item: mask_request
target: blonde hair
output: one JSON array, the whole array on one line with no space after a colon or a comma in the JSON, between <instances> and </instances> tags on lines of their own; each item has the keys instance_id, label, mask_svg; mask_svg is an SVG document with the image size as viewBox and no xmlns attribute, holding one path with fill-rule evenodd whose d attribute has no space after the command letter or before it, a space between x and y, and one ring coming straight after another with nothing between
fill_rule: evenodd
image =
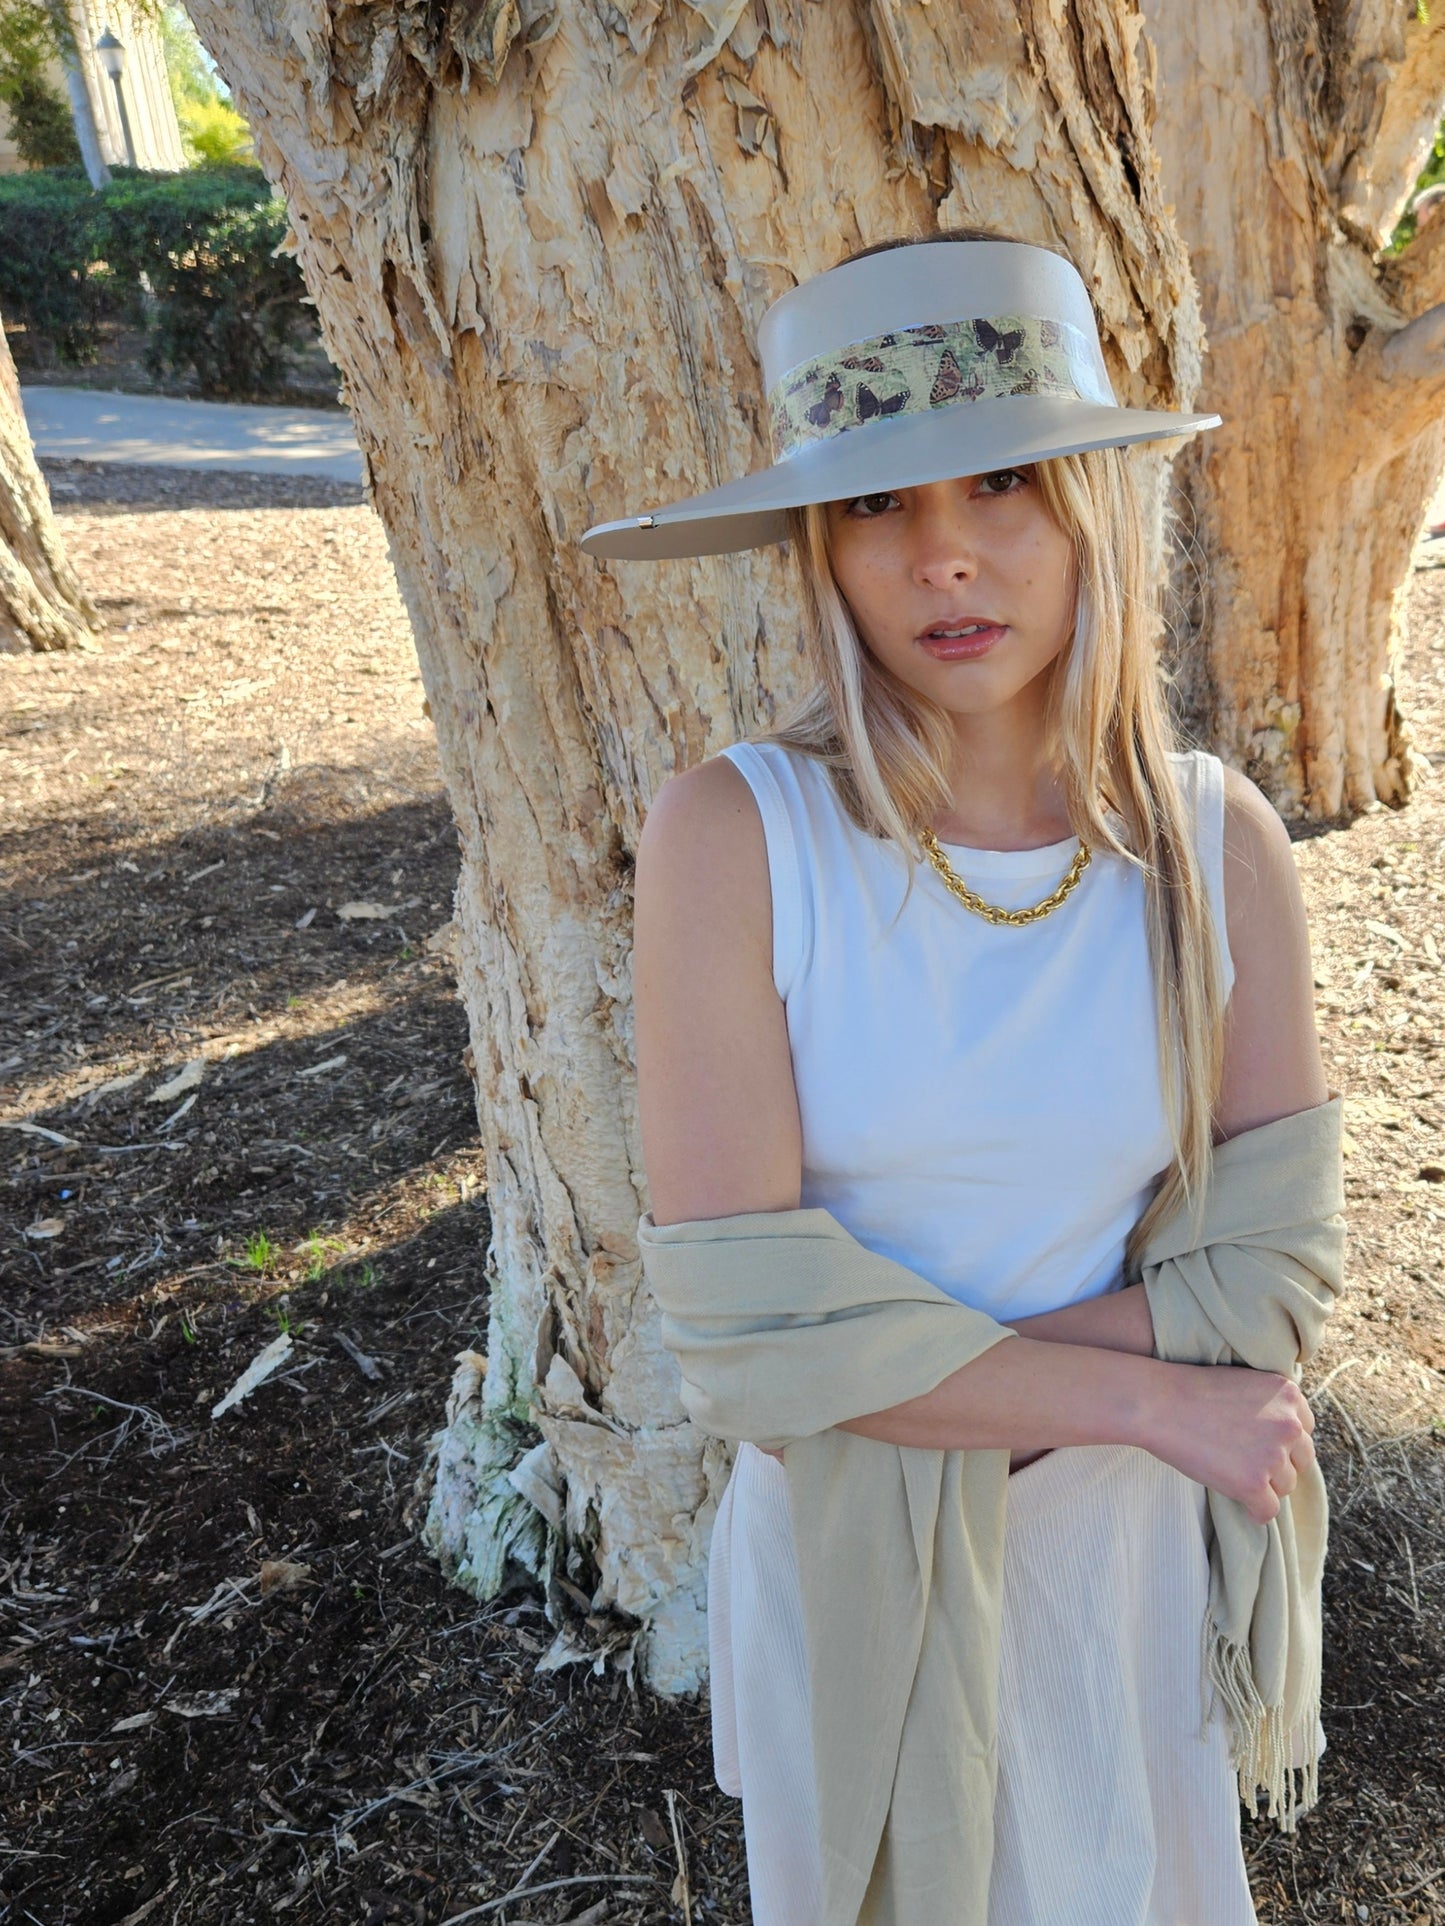
<instances>
[{"instance_id":1,"label":"blonde hair","mask_svg":"<svg viewBox=\"0 0 1445 1926\"><path fill-rule=\"evenodd\" d=\"M1168 712L1156 594L1150 580L1142 510L1132 472L1121 449L1102 449L1035 463L1035 481L1048 511L1073 542L1074 576L1073 634L1047 672L1046 737L1060 775L1072 832L1096 851L1110 851L1143 872L1162 1090L1174 1151L1173 1161L1125 1244L1125 1279L1135 1281L1138 1254L1157 1225L1182 1205L1193 1209L1197 1237L1212 1143L1212 1119L1223 1063L1223 995L1210 902L1197 858L1189 812L1167 756L1182 747ZM765 738L813 757L826 766L843 807L861 829L892 840L906 857L909 890L922 853L916 835L939 809L952 806L953 724L947 711L897 678L865 647L832 572L825 506L790 511L791 545L801 570L807 650L816 681ZM1118 835L1105 816L1108 808L1122 820Z\"/></svg>"}]
</instances>

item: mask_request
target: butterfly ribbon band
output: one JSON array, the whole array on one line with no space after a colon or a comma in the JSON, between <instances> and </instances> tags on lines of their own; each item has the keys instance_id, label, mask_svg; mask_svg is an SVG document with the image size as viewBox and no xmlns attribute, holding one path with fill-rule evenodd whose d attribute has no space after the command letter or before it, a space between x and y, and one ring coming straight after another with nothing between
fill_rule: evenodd
<instances>
[{"instance_id":1,"label":"butterfly ribbon band","mask_svg":"<svg viewBox=\"0 0 1445 1926\"><path fill-rule=\"evenodd\" d=\"M968 319L911 327L853 344L790 369L774 386L768 397L775 460L783 461L808 444L830 438L869 421L917 414L954 404L1018 394L1064 395L1108 405L1115 403L1090 344L1080 329L1059 320L1011 316Z\"/></svg>"}]
</instances>

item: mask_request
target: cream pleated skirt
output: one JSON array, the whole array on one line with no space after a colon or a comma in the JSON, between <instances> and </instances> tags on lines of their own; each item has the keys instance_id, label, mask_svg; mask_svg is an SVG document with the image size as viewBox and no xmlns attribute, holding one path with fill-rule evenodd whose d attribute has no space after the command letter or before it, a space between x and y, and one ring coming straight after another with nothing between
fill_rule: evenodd
<instances>
[{"instance_id":1,"label":"cream pleated skirt","mask_svg":"<svg viewBox=\"0 0 1445 1926\"><path fill-rule=\"evenodd\" d=\"M1258 1926L1242 1855L1240 1806L1220 1707L1201 1731L1201 1634L1209 1582L1203 1525L1206 1490L1140 1448L1112 1445L1059 1448L1008 1478L999 1713L999 1760L989 1926ZM716 1518L708 1567L712 1738L717 1782L742 1803L753 1926L818 1926L820 1912L809 1697L796 1566L784 1466L750 1444L742 1444Z\"/></svg>"}]
</instances>

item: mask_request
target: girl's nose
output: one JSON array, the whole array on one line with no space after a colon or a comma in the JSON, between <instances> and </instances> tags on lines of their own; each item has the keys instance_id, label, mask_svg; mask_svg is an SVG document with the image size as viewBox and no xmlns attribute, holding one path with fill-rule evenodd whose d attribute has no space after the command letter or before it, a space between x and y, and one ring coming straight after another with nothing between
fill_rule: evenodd
<instances>
[{"instance_id":1,"label":"girl's nose","mask_svg":"<svg viewBox=\"0 0 1445 1926\"><path fill-rule=\"evenodd\" d=\"M978 566L976 550L969 531L967 514L956 500L938 498L928 489L918 489L913 529L913 574L920 585L936 589L951 587L975 577Z\"/></svg>"}]
</instances>

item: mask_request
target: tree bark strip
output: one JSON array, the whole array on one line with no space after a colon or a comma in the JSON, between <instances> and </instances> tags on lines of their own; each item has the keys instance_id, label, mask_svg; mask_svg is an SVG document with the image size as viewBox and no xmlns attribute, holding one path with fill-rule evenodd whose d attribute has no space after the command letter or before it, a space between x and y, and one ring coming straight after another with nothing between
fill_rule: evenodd
<instances>
[{"instance_id":1,"label":"tree bark strip","mask_svg":"<svg viewBox=\"0 0 1445 1926\"><path fill-rule=\"evenodd\" d=\"M92 638L103 627L100 617L67 560L45 483L36 461L21 402L18 379L7 340L0 327L0 652L50 651L95 645Z\"/></svg>"}]
</instances>

